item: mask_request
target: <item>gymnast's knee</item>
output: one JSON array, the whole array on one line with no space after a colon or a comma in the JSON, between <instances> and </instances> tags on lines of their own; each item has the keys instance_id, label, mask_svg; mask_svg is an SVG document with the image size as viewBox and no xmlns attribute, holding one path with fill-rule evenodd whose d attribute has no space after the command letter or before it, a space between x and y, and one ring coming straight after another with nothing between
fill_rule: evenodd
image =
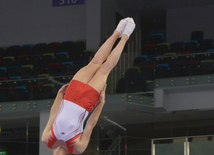
<instances>
[{"instance_id":1,"label":"gymnast's knee","mask_svg":"<svg viewBox=\"0 0 214 155\"><path fill-rule=\"evenodd\" d=\"M100 56L99 55L95 55L93 59L91 60L90 64L96 65L100 67L101 66L103 62Z\"/></svg>"},{"instance_id":2,"label":"gymnast's knee","mask_svg":"<svg viewBox=\"0 0 214 155\"><path fill-rule=\"evenodd\" d=\"M115 64L108 61L106 61L106 62L102 64L101 68L107 72L108 74L115 66Z\"/></svg>"}]
</instances>

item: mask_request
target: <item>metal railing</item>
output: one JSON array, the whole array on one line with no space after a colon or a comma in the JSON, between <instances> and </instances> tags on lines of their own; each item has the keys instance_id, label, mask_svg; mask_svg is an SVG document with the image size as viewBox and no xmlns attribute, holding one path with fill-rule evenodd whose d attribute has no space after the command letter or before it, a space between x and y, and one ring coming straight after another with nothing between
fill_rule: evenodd
<instances>
[{"instance_id":1,"label":"metal railing","mask_svg":"<svg viewBox=\"0 0 214 155\"><path fill-rule=\"evenodd\" d=\"M204 152L207 155L209 155L214 154L214 150L213 146L214 142L212 139L213 139L214 135L202 135L200 136L196 136L178 137L164 138L152 139L151 142L151 155L160 155L167 154L186 155L190 155L194 154L195 155L200 154L200 152ZM197 151L198 153L195 152Z\"/></svg>"}]
</instances>

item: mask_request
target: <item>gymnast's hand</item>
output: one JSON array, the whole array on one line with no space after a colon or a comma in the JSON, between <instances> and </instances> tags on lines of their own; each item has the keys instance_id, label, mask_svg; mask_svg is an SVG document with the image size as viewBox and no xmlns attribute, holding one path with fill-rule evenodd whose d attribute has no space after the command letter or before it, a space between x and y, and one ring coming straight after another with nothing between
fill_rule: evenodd
<instances>
[{"instance_id":1,"label":"gymnast's hand","mask_svg":"<svg viewBox=\"0 0 214 155\"><path fill-rule=\"evenodd\" d=\"M105 93L107 84L105 84L102 91L101 90L100 96L100 100L99 98L100 103L104 104L105 102Z\"/></svg>"},{"instance_id":2,"label":"gymnast's hand","mask_svg":"<svg viewBox=\"0 0 214 155\"><path fill-rule=\"evenodd\" d=\"M63 85L59 90L58 93L60 93L64 95L66 91L69 84L67 84Z\"/></svg>"}]
</instances>

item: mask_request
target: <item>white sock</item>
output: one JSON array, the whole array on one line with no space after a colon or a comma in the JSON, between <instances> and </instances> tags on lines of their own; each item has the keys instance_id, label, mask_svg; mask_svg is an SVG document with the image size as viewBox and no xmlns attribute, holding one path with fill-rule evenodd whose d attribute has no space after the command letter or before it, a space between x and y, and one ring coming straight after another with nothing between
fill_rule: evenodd
<instances>
[{"instance_id":1,"label":"white sock","mask_svg":"<svg viewBox=\"0 0 214 155\"><path fill-rule=\"evenodd\" d=\"M126 18L121 20L120 20L119 24L117 26L116 31L118 31L121 35L120 34L120 38L124 30L129 19L130 18Z\"/></svg>"},{"instance_id":2,"label":"white sock","mask_svg":"<svg viewBox=\"0 0 214 155\"><path fill-rule=\"evenodd\" d=\"M134 30L135 28L135 23L133 19L134 18L129 18L125 28L122 34L124 34L128 36L130 36Z\"/></svg>"}]
</instances>

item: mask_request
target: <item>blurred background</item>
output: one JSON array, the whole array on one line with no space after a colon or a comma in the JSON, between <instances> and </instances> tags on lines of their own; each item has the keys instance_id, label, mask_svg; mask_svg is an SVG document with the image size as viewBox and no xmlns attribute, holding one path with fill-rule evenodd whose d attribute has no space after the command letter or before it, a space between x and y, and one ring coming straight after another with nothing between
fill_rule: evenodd
<instances>
[{"instance_id":1,"label":"blurred background","mask_svg":"<svg viewBox=\"0 0 214 155\"><path fill-rule=\"evenodd\" d=\"M120 20L126 17L134 17L136 28L130 38L117 65L108 77L106 103L99 120L93 132L88 148L83 154L88 155L108 155L112 154L131 155L139 154L150 155L166 155L170 154L181 155L200 155L204 154L210 155L214 153L213 145L214 117L214 85L213 81L214 75L214 48L213 44L214 34L214 12L214 0L208 0L112 0L49 0L45 1L39 0L23 0L19 1L13 0L0 0L0 134L0 155L44 155L53 153L41 143L41 136L49 117L49 112L58 89L64 84L69 82L78 70L89 63L98 49L112 33Z\"/></svg>"}]
</instances>

